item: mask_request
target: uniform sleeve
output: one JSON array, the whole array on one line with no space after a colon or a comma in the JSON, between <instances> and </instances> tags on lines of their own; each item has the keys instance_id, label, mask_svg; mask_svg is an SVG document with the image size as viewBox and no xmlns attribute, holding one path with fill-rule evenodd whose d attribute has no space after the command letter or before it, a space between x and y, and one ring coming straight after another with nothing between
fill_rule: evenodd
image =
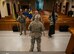
<instances>
[{"instance_id":1,"label":"uniform sleeve","mask_svg":"<svg viewBox=\"0 0 74 54\"><path fill-rule=\"evenodd\" d=\"M42 18L40 14L39 13L40 20L43 24L44 23Z\"/></svg>"},{"instance_id":2,"label":"uniform sleeve","mask_svg":"<svg viewBox=\"0 0 74 54\"><path fill-rule=\"evenodd\" d=\"M32 21L33 21L35 16L34 14L31 20Z\"/></svg>"},{"instance_id":3,"label":"uniform sleeve","mask_svg":"<svg viewBox=\"0 0 74 54\"><path fill-rule=\"evenodd\" d=\"M26 18L25 17L27 16L22 15L22 17Z\"/></svg>"},{"instance_id":4,"label":"uniform sleeve","mask_svg":"<svg viewBox=\"0 0 74 54\"><path fill-rule=\"evenodd\" d=\"M18 18L15 20L19 21L20 17L19 15Z\"/></svg>"},{"instance_id":5,"label":"uniform sleeve","mask_svg":"<svg viewBox=\"0 0 74 54\"><path fill-rule=\"evenodd\" d=\"M28 27L28 30L32 31L31 30L31 24L33 23L30 23Z\"/></svg>"},{"instance_id":6,"label":"uniform sleeve","mask_svg":"<svg viewBox=\"0 0 74 54\"><path fill-rule=\"evenodd\" d=\"M42 31L46 30L45 29L44 25L41 23L42 25Z\"/></svg>"}]
</instances>

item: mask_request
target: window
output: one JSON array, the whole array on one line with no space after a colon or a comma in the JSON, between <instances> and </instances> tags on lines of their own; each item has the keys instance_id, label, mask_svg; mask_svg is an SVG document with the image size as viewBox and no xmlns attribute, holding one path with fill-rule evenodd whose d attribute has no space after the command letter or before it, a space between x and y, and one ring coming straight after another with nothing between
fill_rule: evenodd
<instances>
[{"instance_id":1,"label":"window","mask_svg":"<svg viewBox=\"0 0 74 54\"><path fill-rule=\"evenodd\" d=\"M43 10L44 0L36 0L36 4L34 5L36 5L36 9L39 10Z\"/></svg>"}]
</instances>

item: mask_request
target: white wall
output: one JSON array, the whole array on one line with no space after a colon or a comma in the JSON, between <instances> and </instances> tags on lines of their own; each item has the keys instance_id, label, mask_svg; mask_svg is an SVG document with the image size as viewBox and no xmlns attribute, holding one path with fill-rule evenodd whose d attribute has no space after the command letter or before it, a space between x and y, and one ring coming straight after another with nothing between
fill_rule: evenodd
<instances>
[{"instance_id":1,"label":"white wall","mask_svg":"<svg viewBox=\"0 0 74 54\"><path fill-rule=\"evenodd\" d=\"M65 7L62 7L67 5L66 4L67 0L64 0L62 4L62 5L61 13L65 14Z\"/></svg>"},{"instance_id":2,"label":"white wall","mask_svg":"<svg viewBox=\"0 0 74 54\"><path fill-rule=\"evenodd\" d=\"M71 1L71 7L73 5L74 7L74 0L72 3ZM74 11L74 8L72 8L72 11Z\"/></svg>"},{"instance_id":3,"label":"white wall","mask_svg":"<svg viewBox=\"0 0 74 54\"><path fill-rule=\"evenodd\" d=\"M7 8L6 3L6 1L3 6L3 1L4 1L6 0L1 0L0 3L1 1L0 5L1 4L0 6L1 16L2 17L8 16Z\"/></svg>"},{"instance_id":4,"label":"white wall","mask_svg":"<svg viewBox=\"0 0 74 54\"><path fill-rule=\"evenodd\" d=\"M70 5L69 6L69 10L73 10L72 5L74 5L73 3L74 3L72 0L69 0Z\"/></svg>"},{"instance_id":5,"label":"white wall","mask_svg":"<svg viewBox=\"0 0 74 54\"><path fill-rule=\"evenodd\" d=\"M72 10L74 13L74 8L71 7L74 6L74 0L72 1L73 0L69 0L70 3L69 10ZM74 18L74 14L73 12L73 16Z\"/></svg>"},{"instance_id":6,"label":"white wall","mask_svg":"<svg viewBox=\"0 0 74 54\"><path fill-rule=\"evenodd\" d=\"M72 17L74 17L74 8L72 8L73 13ZM73 0L72 4L74 7L74 0Z\"/></svg>"},{"instance_id":7,"label":"white wall","mask_svg":"<svg viewBox=\"0 0 74 54\"><path fill-rule=\"evenodd\" d=\"M69 7L68 12L70 10L74 11L74 8L72 8L72 4L74 7L74 0L73 1L71 0L64 0L62 4L62 5L61 13L65 14L65 10L64 12L65 8L63 6L66 6L66 2L69 2Z\"/></svg>"}]
</instances>

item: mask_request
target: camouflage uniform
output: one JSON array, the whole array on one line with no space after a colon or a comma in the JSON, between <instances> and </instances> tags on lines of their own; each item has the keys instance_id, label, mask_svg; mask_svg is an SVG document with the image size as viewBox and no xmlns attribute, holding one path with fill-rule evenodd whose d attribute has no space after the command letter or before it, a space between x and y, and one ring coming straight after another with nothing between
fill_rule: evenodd
<instances>
[{"instance_id":1,"label":"camouflage uniform","mask_svg":"<svg viewBox=\"0 0 74 54\"><path fill-rule=\"evenodd\" d=\"M23 14L22 16L18 16L17 21L21 22L20 23L20 35L22 35L22 31L24 30L24 34L26 35L26 21L25 20L26 18Z\"/></svg>"},{"instance_id":2,"label":"camouflage uniform","mask_svg":"<svg viewBox=\"0 0 74 54\"><path fill-rule=\"evenodd\" d=\"M30 20L34 21L35 19L36 14L39 18L39 22L40 20L43 24L43 21L40 14L39 14L37 10L37 13L34 13L32 19Z\"/></svg>"},{"instance_id":3,"label":"camouflage uniform","mask_svg":"<svg viewBox=\"0 0 74 54\"><path fill-rule=\"evenodd\" d=\"M31 42L31 46L30 51L33 51L35 42L36 39L37 45L37 50L40 51L41 51L41 39L42 31L44 31L44 27L42 23L39 21L34 21L36 20L32 21L29 25L28 29L30 30Z\"/></svg>"}]
</instances>

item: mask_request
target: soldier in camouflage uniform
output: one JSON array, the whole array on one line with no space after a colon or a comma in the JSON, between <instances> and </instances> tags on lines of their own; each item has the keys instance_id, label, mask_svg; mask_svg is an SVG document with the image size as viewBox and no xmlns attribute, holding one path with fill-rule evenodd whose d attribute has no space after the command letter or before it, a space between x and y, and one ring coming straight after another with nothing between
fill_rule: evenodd
<instances>
[{"instance_id":1,"label":"soldier in camouflage uniform","mask_svg":"<svg viewBox=\"0 0 74 54\"><path fill-rule=\"evenodd\" d=\"M34 21L35 20L35 16L38 15L39 17L39 19L42 23L43 21L41 17L41 16L37 10L33 13L33 16L31 20Z\"/></svg>"},{"instance_id":2,"label":"soldier in camouflage uniform","mask_svg":"<svg viewBox=\"0 0 74 54\"><path fill-rule=\"evenodd\" d=\"M20 35L22 35L22 31L24 30L24 34L26 35L26 15L25 17L22 13L22 10L19 14L18 19L17 17L17 21L19 21L20 25Z\"/></svg>"},{"instance_id":3,"label":"soldier in camouflage uniform","mask_svg":"<svg viewBox=\"0 0 74 54\"><path fill-rule=\"evenodd\" d=\"M39 16L37 14L35 17L35 20L30 23L28 29L30 30L31 42L31 46L30 51L33 52L35 41L36 39L37 45L37 49L39 53L41 50L41 39L42 31L44 31L44 26L43 25L39 20Z\"/></svg>"}]
</instances>

